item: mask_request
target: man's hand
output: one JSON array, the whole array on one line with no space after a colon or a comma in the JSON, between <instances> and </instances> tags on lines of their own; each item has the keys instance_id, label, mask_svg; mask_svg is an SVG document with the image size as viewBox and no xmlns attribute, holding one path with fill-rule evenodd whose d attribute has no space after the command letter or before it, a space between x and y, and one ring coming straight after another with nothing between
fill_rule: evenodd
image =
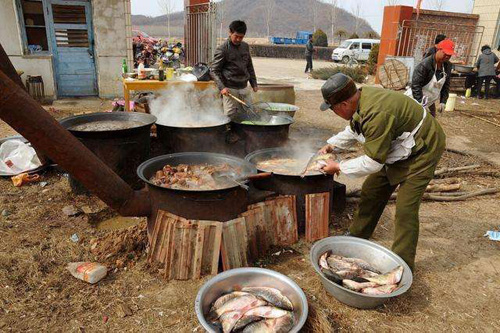
<instances>
[{"instance_id":1,"label":"man's hand","mask_svg":"<svg viewBox=\"0 0 500 333\"><path fill-rule=\"evenodd\" d=\"M221 94L225 96L228 96L230 92L228 88L225 88L221 90Z\"/></svg>"},{"instance_id":2,"label":"man's hand","mask_svg":"<svg viewBox=\"0 0 500 333\"><path fill-rule=\"evenodd\" d=\"M326 161L326 165L322 167L323 172L330 175L339 175L340 173L340 164L330 159Z\"/></svg>"},{"instance_id":3,"label":"man's hand","mask_svg":"<svg viewBox=\"0 0 500 333\"><path fill-rule=\"evenodd\" d=\"M439 107L438 108L439 113L442 113L445 109L446 104L444 103L440 103Z\"/></svg>"},{"instance_id":4,"label":"man's hand","mask_svg":"<svg viewBox=\"0 0 500 333\"><path fill-rule=\"evenodd\" d=\"M319 154L325 154L332 153L334 148L336 147L332 146L334 145L328 144L324 146L319 150Z\"/></svg>"},{"instance_id":5,"label":"man's hand","mask_svg":"<svg viewBox=\"0 0 500 333\"><path fill-rule=\"evenodd\" d=\"M253 91L256 92L258 92L259 89L258 86L254 86L256 87L253 87Z\"/></svg>"}]
</instances>

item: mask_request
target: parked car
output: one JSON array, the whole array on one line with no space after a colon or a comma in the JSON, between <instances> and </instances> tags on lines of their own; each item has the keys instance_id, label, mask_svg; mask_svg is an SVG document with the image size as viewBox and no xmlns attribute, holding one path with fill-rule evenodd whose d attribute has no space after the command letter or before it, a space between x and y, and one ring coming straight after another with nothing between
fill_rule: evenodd
<instances>
[{"instance_id":1,"label":"parked car","mask_svg":"<svg viewBox=\"0 0 500 333\"><path fill-rule=\"evenodd\" d=\"M374 39L349 39L342 42L342 44L333 51L332 56L332 61L341 61L346 64L352 59L359 61L367 61L371 50L374 44L380 44L380 40Z\"/></svg>"},{"instance_id":2,"label":"parked car","mask_svg":"<svg viewBox=\"0 0 500 333\"><path fill-rule=\"evenodd\" d=\"M156 44L159 40L150 36L146 33L142 31L138 30L132 30L133 40L135 42L139 43L141 40L151 44Z\"/></svg>"}]
</instances>

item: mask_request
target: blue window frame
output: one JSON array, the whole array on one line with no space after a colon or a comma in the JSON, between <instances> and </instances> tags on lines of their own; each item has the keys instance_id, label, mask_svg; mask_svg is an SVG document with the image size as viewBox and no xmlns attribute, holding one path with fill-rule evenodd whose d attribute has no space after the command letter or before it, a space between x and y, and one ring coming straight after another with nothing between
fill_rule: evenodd
<instances>
[{"instance_id":1,"label":"blue window frame","mask_svg":"<svg viewBox=\"0 0 500 333\"><path fill-rule=\"evenodd\" d=\"M51 52L47 15L46 4L44 0L16 0L16 5L23 49L23 54L27 55L46 54L50 54Z\"/></svg>"}]
</instances>

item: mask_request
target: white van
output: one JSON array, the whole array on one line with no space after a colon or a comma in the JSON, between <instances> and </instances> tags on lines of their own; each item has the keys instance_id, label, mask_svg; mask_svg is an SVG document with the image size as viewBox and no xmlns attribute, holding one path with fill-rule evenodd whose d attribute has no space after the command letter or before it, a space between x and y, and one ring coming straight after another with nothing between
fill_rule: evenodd
<instances>
[{"instance_id":1,"label":"white van","mask_svg":"<svg viewBox=\"0 0 500 333\"><path fill-rule=\"evenodd\" d=\"M380 44L380 40L376 39L349 39L342 42L340 46L335 49L332 54L332 61L341 61L344 63L348 63L351 58L352 58L358 61L367 61L371 50L374 44Z\"/></svg>"}]
</instances>

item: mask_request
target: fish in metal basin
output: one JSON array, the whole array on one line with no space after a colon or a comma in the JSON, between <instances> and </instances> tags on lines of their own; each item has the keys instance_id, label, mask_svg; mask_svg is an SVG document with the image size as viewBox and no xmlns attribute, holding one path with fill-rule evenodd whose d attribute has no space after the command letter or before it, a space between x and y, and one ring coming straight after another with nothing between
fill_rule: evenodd
<instances>
[{"instance_id":1,"label":"fish in metal basin","mask_svg":"<svg viewBox=\"0 0 500 333\"><path fill-rule=\"evenodd\" d=\"M278 290L274 288L264 287L245 287L241 291L249 293L277 307L286 310L293 311L293 305L289 299L285 296Z\"/></svg>"},{"instance_id":2,"label":"fish in metal basin","mask_svg":"<svg viewBox=\"0 0 500 333\"><path fill-rule=\"evenodd\" d=\"M398 288L398 284L392 284L388 285L384 285L376 287L366 288L362 289L361 292L368 295L383 295L392 293L394 291Z\"/></svg>"},{"instance_id":3,"label":"fish in metal basin","mask_svg":"<svg viewBox=\"0 0 500 333\"><path fill-rule=\"evenodd\" d=\"M329 266L328 265L327 259L330 253L328 252L326 252L320 257L319 262L320 267L325 269L329 270Z\"/></svg>"},{"instance_id":4,"label":"fish in metal basin","mask_svg":"<svg viewBox=\"0 0 500 333\"><path fill-rule=\"evenodd\" d=\"M279 318L290 313L289 311L284 310L271 306L261 306L249 310L240 318L232 330L237 331L254 322L259 321L263 319L275 318Z\"/></svg>"},{"instance_id":5,"label":"fish in metal basin","mask_svg":"<svg viewBox=\"0 0 500 333\"><path fill-rule=\"evenodd\" d=\"M293 314L289 312L289 313L279 318L273 319L267 319L255 322L245 327L242 333L287 333L293 328L294 324L294 318Z\"/></svg>"},{"instance_id":6,"label":"fish in metal basin","mask_svg":"<svg viewBox=\"0 0 500 333\"><path fill-rule=\"evenodd\" d=\"M327 262L329 267L332 271L352 271L360 269L360 267L355 264L347 262L343 260L333 257L335 256L331 256L327 258Z\"/></svg>"},{"instance_id":7,"label":"fish in metal basin","mask_svg":"<svg viewBox=\"0 0 500 333\"><path fill-rule=\"evenodd\" d=\"M250 294L246 294L231 299L226 302L209 314L209 320L215 320L224 314L228 312L241 312L241 316L247 311L255 307L256 307L268 304L266 302Z\"/></svg>"},{"instance_id":8,"label":"fish in metal basin","mask_svg":"<svg viewBox=\"0 0 500 333\"><path fill-rule=\"evenodd\" d=\"M366 282L360 283L352 280L346 279L345 278L342 282L342 285L347 288L354 291L359 291L365 288L371 288L379 286L376 283L372 282Z\"/></svg>"},{"instance_id":9,"label":"fish in metal basin","mask_svg":"<svg viewBox=\"0 0 500 333\"><path fill-rule=\"evenodd\" d=\"M367 262L361 259L355 258L351 258L334 255L330 256L345 262L354 264L358 266L362 269L368 271L375 272L373 273L381 274L381 272Z\"/></svg>"},{"instance_id":10,"label":"fish in metal basin","mask_svg":"<svg viewBox=\"0 0 500 333\"><path fill-rule=\"evenodd\" d=\"M233 331L238 331L242 329L248 325L254 322L256 322L264 319L262 318L264 317L254 316L247 316L246 314L242 317L241 317L235 325L233 329Z\"/></svg>"},{"instance_id":11,"label":"fish in metal basin","mask_svg":"<svg viewBox=\"0 0 500 333\"><path fill-rule=\"evenodd\" d=\"M210 313L213 313L223 305L232 299L241 296L248 294L248 293L237 291L236 291L224 295L220 297L215 301L210 310Z\"/></svg>"},{"instance_id":12,"label":"fish in metal basin","mask_svg":"<svg viewBox=\"0 0 500 333\"><path fill-rule=\"evenodd\" d=\"M379 285L391 285L398 284L401 280L404 268L402 267L404 266L399 266L385 274L372 277L364 277L371 282L375 282Z\"/></svg>"}]
</instances>

